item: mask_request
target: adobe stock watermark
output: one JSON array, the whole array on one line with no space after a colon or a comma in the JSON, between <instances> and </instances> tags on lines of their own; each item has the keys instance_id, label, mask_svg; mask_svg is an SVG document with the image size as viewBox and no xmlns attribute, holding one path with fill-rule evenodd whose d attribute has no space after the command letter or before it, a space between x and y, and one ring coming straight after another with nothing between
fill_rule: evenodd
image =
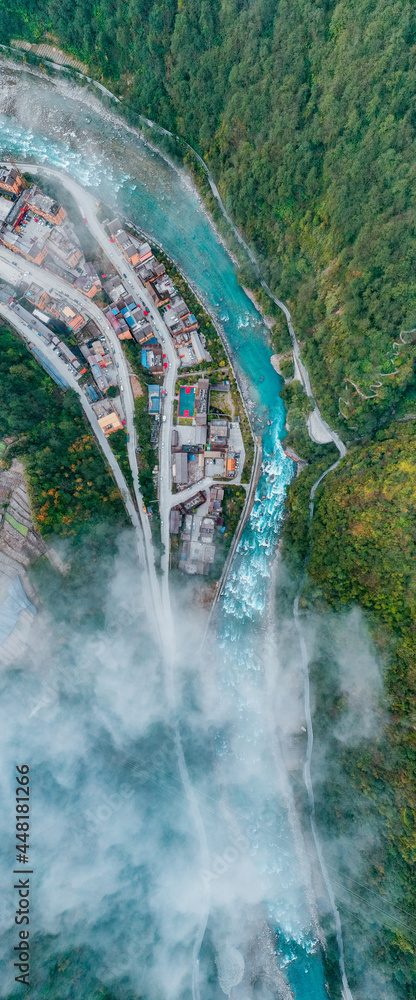
<instances>
[{"instance_id":1,"label":"adobe stock watermark","mask_svg":"<svg viewBox=\"0 0 416 1000\"><path fill-rule=\"evenodd\" d=\"M201 869L201 877L204 885L209 885L212 881L216 881L224 875L238 860L247 855L250 845L249 839L242 833L231 839L231 840L225 851L221 854L215 854L209 869L205 868Z\"/></svg>"}]
</instances>

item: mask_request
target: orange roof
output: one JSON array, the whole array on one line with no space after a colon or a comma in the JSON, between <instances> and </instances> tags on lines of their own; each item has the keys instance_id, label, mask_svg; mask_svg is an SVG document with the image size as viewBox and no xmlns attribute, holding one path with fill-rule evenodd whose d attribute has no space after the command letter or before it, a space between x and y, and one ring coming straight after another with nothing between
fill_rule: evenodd
<instances>
[{"instance_id":1,"label":"orange roof","mask_svg":"<svg viewBox=\"0 0 416 1000\"><path fill-rule=\"evenodd\" d=\"M113 411L98 419L98 422L101 428L104 432L105 436L107 436L111 433L119 430L123 427L122 423L118 415L115 411Z\"/></svg>"}]
</instances>

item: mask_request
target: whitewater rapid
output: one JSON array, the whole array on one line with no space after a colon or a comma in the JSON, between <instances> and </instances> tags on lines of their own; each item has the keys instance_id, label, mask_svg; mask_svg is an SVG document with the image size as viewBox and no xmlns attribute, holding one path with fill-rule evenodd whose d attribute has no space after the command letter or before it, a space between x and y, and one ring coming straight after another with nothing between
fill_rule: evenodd
<instances>
[{"instance_id":1,"label":"whitewater rapid","mask_svg":"<svg viewBox=\"0 0 416 1000\"><path fill-rule=\"evenodd\" d=\"M212 712L212 721L196 734L189 723L191 699L186 692L179 707L178 722L183 738L183 752L201 813L207 846L203 863L203 891L210 887L205 940L194 938L193 952L202 950L201 963L209 962L204 952L208 941L217 957L218 983L223 993L239 987L249 992L249 981L245 979L247 958L269 977L271 995L286 998L296 995L299 1000L322 1000L327 997L309 861L298 823L281 745L302 722L298 681L293 680L293 697L283 665L279 665L271 610L273 571L287 487L293 473L293 463L285 456L280 441L284 425L284 410L279 395L280 381L270 364L270 339L261 319L237 282L231 261L187 179L115 121L113 116L89 103L87 120L80 95L70 85L56 91L48 81L35 82L7 72L2 74L0 140L4 152L62 167L98 194L101 200L126 215L164 247L191 280L224 332L263 437L264 460L253 509L243 534L220 605L217 642L210 676L220 708Z\"/></svg>"}]
</instances>

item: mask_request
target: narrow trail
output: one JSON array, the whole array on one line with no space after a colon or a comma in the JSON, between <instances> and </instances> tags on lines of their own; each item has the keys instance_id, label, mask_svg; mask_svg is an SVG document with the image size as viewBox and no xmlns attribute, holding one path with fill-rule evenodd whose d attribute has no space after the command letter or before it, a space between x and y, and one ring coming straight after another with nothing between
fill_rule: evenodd
<instances>
[{"instance_id":1,"label":"narrow trail","mask_svg":"<svg viewBox=\"0 0 416 1000\"><path fill-rule=\"evenodd\" d=\"M311 830L322 875L327 892L334 920L337 941L340 973L342 982L343 1000L353 1000L346 973L344 948L341 921L330 876L325 861L317 828L316 820L315 803L311 770L314 736L310 700L309 657L301 617L299 613L299 604L310 555L310 545L304 564L304 574L301 580L293 605L293 615L299 642L302 670L304 681L304 708L307 736L307 746L303 774L308 799ZM314 513L314 500L317 489L326 476L337 468L343 455L321 474L312 487L310 493L308 528L310 528Z\"/></svg>"}]
</instances>

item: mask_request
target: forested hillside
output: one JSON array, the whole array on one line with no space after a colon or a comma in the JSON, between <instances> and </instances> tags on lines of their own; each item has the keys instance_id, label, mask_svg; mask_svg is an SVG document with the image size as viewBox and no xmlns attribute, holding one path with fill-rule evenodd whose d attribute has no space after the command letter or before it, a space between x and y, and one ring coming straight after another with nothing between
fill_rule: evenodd
<instances>
[{"instance_id":1,"label":"forested hillside","mask_svg":"<svg viewBox=\"0 0 416 1000\"><path fill-rule=\"evenodd\" d=\"M415 912L416 721L415 717L416 607L415 538L416 300L416 6L406 0L126 0L0 0L1 38L43 39L49 30L60 45L89 64L93 73L121 95L127 112L145 114L184 137L208 162L229 212L251 243L274 291L289 302L315 392L326 417L348 444L348 456L320 488L311 538L310 572L316 595L338 608L357 601L365 610L386 671L388 727L378 748L345 756L345 793L331 810L341 839L351 785L361 788L376 824L381 816L376 869L370 851L362 863L382 912L384 898L398 900L403 915ZM403 916L404 926L379 919L373 934L366 925L349 928L348 955L356 999L371 1000L360 968L354 968L353 936L363 952L362 967L374 960L384 976L386 1000L416 995L416 934L411 920ZM290 488L286 546L298 567L307 551L308 492L327 462L321 450L314 464ZM338 694L333 692L321 712L338 712ZM329 808L326 796L317 811L321 815Z\"/></svg>"},{"instance_id":2,"label":"forested hillside","mask_svg":"<svg viewBox=\"0 0 416 1000\"><path fill-rule=\"evenodd\" d=\"M367 0L363 2L294 0L139 0L110 3L104 0L2 0L2 38L44 36L46 22L60 43L87 63L123 94L128 105L180 133L208 159L233 218L242 226L267 268L272 287L292 303L298 332L305 340L305 358L313 363L313 380L330 419L338 419L338 406L351 425L368 431L404 390L412 367L413 349L397 342L400 332L416 325L415 163L416 11L410 0Z\"/></svg>"}]
</instances>

